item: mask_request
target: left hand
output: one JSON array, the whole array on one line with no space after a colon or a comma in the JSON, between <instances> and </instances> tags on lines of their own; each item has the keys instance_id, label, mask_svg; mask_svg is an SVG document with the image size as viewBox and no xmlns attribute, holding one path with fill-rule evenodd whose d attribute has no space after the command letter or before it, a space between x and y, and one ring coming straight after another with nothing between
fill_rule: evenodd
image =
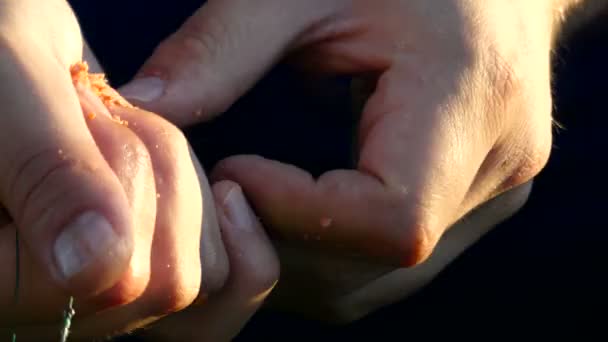
<instances>
[{"instance_id":1,"label":"left hand","mask_svg":"<svg viewBox=\"0 0 608 342\"><path fill-rule=\"evenodd\" d=\"M311 237L308 242L335 253L363 256L372 262L402 267L419 264L429 257L448 228L487 201L532 179L546 165L552 141L551 130L550 54L555 27L556 1L385 0L372 2L364 0L266 1L211 0L187 21L182 29L160 45L134 82L122 89L122 94L139 105L163 114L174 122L185 126L223 112L274 64L285 57L314 73L347 74L358 76L368 90L359 128L359 156L356 170L333 170L316 179L292 166L252 156L236 156L223 161L215 171L215 179L231 179L241 185L265 223L287 240L296 241Z\"/></svg>"}]
</instances>

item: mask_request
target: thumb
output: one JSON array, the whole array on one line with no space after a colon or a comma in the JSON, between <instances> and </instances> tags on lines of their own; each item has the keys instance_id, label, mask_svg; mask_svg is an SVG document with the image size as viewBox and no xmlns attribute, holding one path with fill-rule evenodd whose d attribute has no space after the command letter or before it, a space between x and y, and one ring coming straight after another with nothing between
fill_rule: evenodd
<instances>
[{"instance_id":1,"label":"thumb","mask_svg":"<svg viewBox=\"0 0 608 342\"><path fill-rule=\"evenodd\" d=\"M67 69L51 63L43 56L26 64L16 60L9 60L0 65L0 71L11 86L0 87L0 100L3 104L0 126L6 128L0 136L0 199L14 220L29 252L37 263L47 270L60 286L78 296L89 296L108 289L120 280L128 265L133 250L129 204L119 181L100 152L87 127Z\"/></svg>"},{"instance_id":2,"label":"thumb","mask_svg":"<svg viewBox=\"0 0 608 342\"><path fill-rule=\"evenodd\" d=\"M120 89L121 94L132 103L161 114L178 125L186 125L209 119L227 109L236 99L242 95L277 61L293 46L300 35L327 11L328 6L312 6L307 2L291 1L287 4L280 0L256 1L225 0L219 1L210 0L202 7L175 33L161 43L133 81Z\"/></svg>"}]
</instances>

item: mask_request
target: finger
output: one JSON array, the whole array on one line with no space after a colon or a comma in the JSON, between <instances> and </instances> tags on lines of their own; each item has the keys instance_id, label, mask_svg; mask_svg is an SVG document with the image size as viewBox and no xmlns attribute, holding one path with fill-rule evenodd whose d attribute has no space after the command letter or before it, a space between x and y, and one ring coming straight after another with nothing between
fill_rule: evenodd
<instances>
[{"instance_id":1,"label":"finger","mask_svg":"<svg viewBox=\"0 0 608 342\"><path fill-rule=\"evenodd\" d=\"M131 211L133 226L134 248L128 269L121 280L115 287L93 299L100 305L105 302L113 302L117 300L114 296L122 297L127 296L132 300L139 297L149 285L151 273L151 259L155 229L158 213L158 208L156 196L158 190L155 181L156 173L153 166L151 153L143 140L129 128L126 119L109 112L98 96L86 84L76 83L75 86L89 129L105 158L119 180L127 197ZM81 301L78 309L82 312L83 306ZM117 304L127 304L119 300Z\"/></svg>"},{"instance_id":2,"label":"finger","mask_svg":"<svg viewBox=\"0 0 608 342\"><path fill-rule=\"evenodd\" d=\"M213 1L208 2L187 21L180 30L161 43L139 73L138 78L120 90L125 97L136 104L162 114L178 125L184 125L207 119L224 111L247 90L279 59L294 45L299 35L315 22L329 13L332 7L328 1L312 7L308 2L289 1L289 12L283 9L286 4L282 1L271 1L255 2L233 0L225 1Z\"/></svg>"},{"instance_id":3,"label":"finger","mask_svg":"<svg viewBox=\"0 0 608 342\"><path fill-rule=\"evenodd\" d=\"M126 271L113 287L94 296L76 299L76 309L83 318L90 313L132 301L142 293L148 284L150 263L150 248L152 240L156 206L152 201L155 193L153 176L147 153L142 150L142 142L126 128L116 123L109 115L97 97L78 83L76 87L79 94L83 110L88 116L94 112L96 118L87 120L88 128L95 140L108 164L116 175L123 188L134 217L133 222L134 231L133 235L137 237L133 254ZM18 250L14 236L16 228L13 224L3 230L2 253L7 255L3 259L10 267L3 268L0 277L6 281L1 283L0 291L3 295L0 301L2 307L16 306L10 314L10 320L19 324L23 323L29 326L33 324L47 324L58 319L68 300L64 289L54 285L46 272L41 272L40 264L32 261L32 251L20 242ZM33 334L43 336L46 331L40 326L29 333L27 328L20 332L22 339ZM40 307L33 312L31 307ZM15 267L19 259L19 270ZM56 331L54 324L50 331ZM16 286L17 292L13 293Z\"/></svg>"},{"instance_id":4,"label":"finger","mask_svg":"<svg viewBox=\"0 0 608 342\"><path fill-rule=\"evenodd\" d=\"M127 198L118 179L100 152L87 127L70 79L67 66L52 63L43 65L37 63L52 60L41 52L25 64L25 57L3 54L0 72L5 79L14 81L3 85L0 91L3 108L0 118L1 126L9 128L0 137L0 147L3 157L0 161L0 196L20 230L24 242L35 260L43 266L57 284L69 291L83 297L99 293L113 286L126 271L133 249L132 225Z\"/></svg>"},{"instance_id":5,"label":"finger","mask_svg":"<svg viewBox=\"0 0 608 342\"><path fill-rule=\"evenodd\" d=\"M114 309L80 321L75 326L75 336L90 336L93 330L110 331L130 331L140 326L149 324L165 315L179 311L192 304L199 294L204 297L224 284L228 266L215 215L215 210L211 196L203 197L202 193L209 192L207 181L203 174L198 174L195 166L199 162L191 155L187 140L177 128L155 114L135 108L110 105L109 109L112 115L128 122L129 129L136 134L146 146L150 154L156 185L156 193L151 196L156 203L157 210L152 248L150 281L144 293L134 302L128 306Z\"/></svg>"},{"instance_id":6,"label":"finger","mask_svg":"<svg viewBox=\"0 0 608 342\"><path fill-rule=\"evenodd\" d=\"M109 111L115 116L127 120L131 130L137 134L148 148L151 154L157 180L157 198L162 205L158 205L167 215L166 224L170 223L175 227L184 227L179 235L184 241L175 241L174 245L181 246L193 241L192 236L200 234L201 224L196 223L202 220L202 229L201 246L193 245L193 250L200 250L204 273L203 280L204 293L208 294L218 290L223 286L226 275L227 256L222 246L221 235L217 219L213 195L204 171L201 165L182 132L173 125L158 115L140 109L120 106L112 106ZM118 93L109 89L112 97L123 99ZM200 193L192 190L200 188ZM189 256L184 260L190 260ZM180 222L175 220L185 220Z\"/></svg>"},{"instance_id":7,"label":"finger","mask_svg":"<svg viewBox=\"0 0 608 342\"><path fill-rule=\"evenodd\" d=\"M414 268L401 268L377 277L360 288L334 300L332 304L339 312L343 312L347 318L345 323L357 320L382 307L402 300L410 296L430 282L455 259L483 236L499 224L519 211L526 202L532 187L532 182L528 182L502 194L486 202L459 221L443 235L437 246L436 252L432 254L425 263Z\"/></svg>"},{"instance_id":8,"label":"finger","mask_svg":"<svg viewBox=\"0 0 608 342\"><path fill-rule=\"evenodd\" d=\"M271 243L238 186L231 182L221 182L214 185L213 189L217 203L223 237L229 256L231 269L229 279L223 291L209 300L204 306L192 308L181 314L169 317L159 323L159 326L149 332L155 340L180 341L229 341L238 333L257 310L274 287L279 277L279 262Z\"/></svg>"},{"instance_id":9,"label":"finger","mask_svg":"<svg viewBox=\"0 0 608 342\"><path fill-rule=\"evenodd\" d=\"M238 156L221 161L211 175L213 180L231 180L241 185L265 224L273 228L277 238L307 243L311 247L315 246L356 257L365 254L386 261L407 263L407 260L401 260L401 254L412 255L420 252L413 250L404 251L401 247L396 251L401 241L414 238L398 225L403 215L397 205L402 194L397 192L387 194L382 183L372 176L354 171L343 170L329 172L316 180L308 173L293 166L255 156ZM377 233L379 229L383 229L382 234Z\"/></svg>"}]
</instances>

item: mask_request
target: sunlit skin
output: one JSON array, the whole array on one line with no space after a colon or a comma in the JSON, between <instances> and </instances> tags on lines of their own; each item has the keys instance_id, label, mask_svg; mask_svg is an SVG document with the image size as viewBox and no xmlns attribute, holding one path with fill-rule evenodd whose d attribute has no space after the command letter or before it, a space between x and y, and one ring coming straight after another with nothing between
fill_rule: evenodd
<instances>
[{"instance_id":1,"label":"sunlit skin","mask_svg":"<svg viewBox=\"0 0 608 342\"><path fill-rule=\"evenodd\" d=\"M0 202L6 210L0 230L0 256L4 265L0 270L0 339L8 339L15 328L19 341L38 341L58 338L68 297L74 296L76 315L71 325L71 338L87 340L132 331L188 307L215 307L214 311L222 312L231 326L206 329L205 333L225 340L234 335L260 305L259 300L278 280L278 263L274 251L237 185L232 182L218 182L212 189L181 131L156 114L133 107L103 82L100 75L88 75L85 68L71 70L81 77L71 78L70 68L85 59L97 72L100 68L85 47L74 15L64 0L0 1L0 76L1 126L6 128L0 137ZM18 256L14 236L18 228L20 246ZM19 284L18 303L15 307L14 289ZM16 256L20 258L18 283L16 277ZM240 272L229 277L229 265Z\"/></svg>"},{"instance_id":2,"label":"sunlit skin","mask_svg":"<svg viewBox=\"0 0 608 342\"><path fill-rule=\"evenodd\" d=\"M403 297L425 282L506 215L491 212L491 199L508 202L511 215L525 200L530 181L545 167L552 141L550 51L572 6L582 2L562 1L477 1L455 0L428 1L382 0L264 1L210 0L187 20L181 29L160 44L132 82L119 90L137 105L162 114L178 125L186 126L220 115L280 60L291 64L309 76L354 75L353 92L359 105L354 117L361 117L357 133L356 161L350 170L331 170L317 178L296 167L257 156L233 156L220 162L211 173L211 180L231 180L240 184L268 229L277 237L283 272L271 304L287 309L347 322ZM474 209L484 220L469 220Z\"/></svg>"},{"instance_id":3,"label":"sunlit skin","mask_svg":"<svg viewBox=\"0 0 608 342\"><path fill-rule=\"evenodd\" d=\"M322 319L350 321L404 297L429 281L448 263L497 223L515 213L525 202L534 176L544 167L551 145L550 51L573 5L584 5L584 1L381 0L373 3L363 0L263 1L210 0L185 23L183 28L159 45L134 82L117 92L78 63L86 61L95 73L103 72L82 39L78 21L64 0L0 0L0 100L3 104L0 116L0 205L0 260L0 339L17 325L18 341L56 339L68 297L74 296L77 314L71 327L72 337L88 340L151 326L144 334L154 340L231 340L272 292L271 305ZM358 159L352 170L333 170L316 179L292 166L254 156L235 156L221 162L212 173L212 188L179 128L220 115L279 61L286 61L313 75L353 74L361 87ZM20 230L19 306L13 307L16 266L15 231ZM279 282L279 259L263 228L271 229L284 239L277 244L283 274ZM599 9L599 1L589 1L591 13ZM303 290L301 278L315 287ZM268 227L261 227L257 214Z\"/></svg>"}]
</instances>

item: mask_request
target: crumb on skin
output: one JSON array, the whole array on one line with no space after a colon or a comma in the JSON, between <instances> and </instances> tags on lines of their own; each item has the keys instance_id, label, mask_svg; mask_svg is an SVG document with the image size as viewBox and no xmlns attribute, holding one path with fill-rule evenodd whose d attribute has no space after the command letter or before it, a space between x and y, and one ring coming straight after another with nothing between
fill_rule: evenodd
<instances>
[{"instance_id":1,"label":"crumb on skin","mask_svg":"<svg viewBox=\"0 0 608 342\"><path fill-rule=\"evenodd\" d=\"M320 223L321 227L325 228L329 228L331 225L333 221L332 218L328 217L324 217L320 219Z\"/></svg>"},{"instance_id":2,"label":"crumb on skin","mask_svg":"<svg viewBox=\"0 0 608 342\"><path fill-rule=\"evenodd\" d=\"M95 74L89 73L89 65L83 61L71 65L70 72L74 85L79 84L89 88L107 107L118 106L128 108L135 108L132 105L122 98L118 96L114 90L110 87L104 74ZM117 116L113 116L114 120L121 125L128 126L128 122ZM96 117L95 113L89 113L87 117L90 121Z\"/></svg>"}]
</instances>

